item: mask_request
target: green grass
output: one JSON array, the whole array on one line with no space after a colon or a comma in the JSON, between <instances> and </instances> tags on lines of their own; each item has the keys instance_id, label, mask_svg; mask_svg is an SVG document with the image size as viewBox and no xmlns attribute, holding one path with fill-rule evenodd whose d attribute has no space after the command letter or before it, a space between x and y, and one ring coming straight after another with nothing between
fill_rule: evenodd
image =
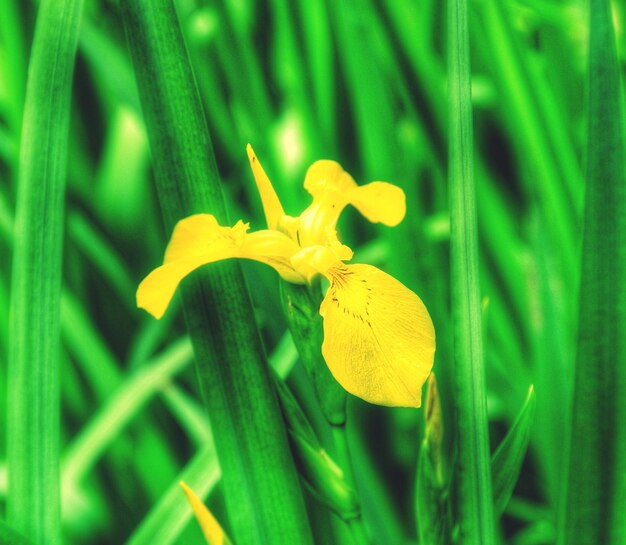
<instances>
[{"instance_id":1,"label":"green grass","mask_svg":"<svg viewBox=\"0 0 626 545\"><path fill-rule=\"evenodd\" d=\"M457 544L554 545L626 543L626 403L625 349L626 218L623 81L626 52L626 11L619 1L450 0L445 7L435 0L251 1L162 0L26 2L0 1L0 431L0 544L203 545L203 539L177 482L183 478L205 502L236 544L447 545ZM135 287L161 260L174 223L191 213L212 212L224 226L247 220L253 232L266 226L244 149L252 143L289 214L298 215L310 201L302 184L308 165L320 158L337 160L360 183L384 179L405 189L407 216L397 228L374 226L349 209L338 223L339 238L355 251L354 263L371 263L396 277L423 299L438 334L435 367L441 421L433 410L374 407L344 393L329 373L319 349L324 331L318 311L325 284L305 288L285 283L260 263L231 261L205 267L187 280L162 321L135 308Z\"/></svg>"}]
</instances>

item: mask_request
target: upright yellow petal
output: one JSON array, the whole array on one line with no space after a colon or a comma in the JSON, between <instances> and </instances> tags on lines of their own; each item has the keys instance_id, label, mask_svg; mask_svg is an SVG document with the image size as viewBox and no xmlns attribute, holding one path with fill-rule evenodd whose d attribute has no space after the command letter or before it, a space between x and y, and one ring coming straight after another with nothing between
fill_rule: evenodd
<instances>
[{"instance_id":1,"label":"upright yellow petal","mask_svg":"<svg viewBox=\"0 0 626 545\"><path fill-rule=\"evenodd\" d=\"M313 202L300 216L300 224L298 234L298 241L303 246L325 244L332 238L336 238L335 227L340 214L348 203L347 196L357 185L351 176L343 170L338 162L327 160L318 160L310 166L305 176L304 187L313 197Z\"/></svg>"},{"instance_id":2,"label":"upright yellow petal","mask_svg":"<svg viewBox=\"0 0 626 545\"><path fill-rule=\"evenodd\" d=\"M324 318L324 338L322 353L334 377L349 392L371 403L388 406L420 407L421 403L421 389L431 370L435 351L435 334L433 324L426 308L418 296L394 278L373 266L357 264L339 267L328 272L331 283L320 309L320 313Z\"/></svg>"},{"instance_id":3,"label":"upright yellow petal","mask_svg":"<svg viewBox=\"0 0 626 545\"><path fill-rule=\"evenodd\" d=\"M276 229L281 218L285 213L278 197L268 177L260 163L251 145L247 144L247 152L249 160L261 199L267 223L268 229Z\"/></svg>"},{"instance_id":4,"label":"upright yellow petal","mask_svg":"<svg viewBox=\"0 0 626 545\"><path fill-rule=\"evenodd\" d=\"M402 189L389 183L377 181L361 186L357 185L353 178L336 162L328 160L320 160L312 164L306 174L304 186L313 197L313 202L300 216L301 224L299 233L301 245L326 243L329 235L333 234L339 216L347 205L352 205L371 222L394 226L401 222L406 212L406 199Z\"/></svg>"},{"instance_id":5,"label":"upright yellow petal","mask_svg":"<svg viewBox=\"0 0 626 545\"><path fill-rule=\"evenodd\" d=\"M307 171L304 183L305 188L314 198L328 191L334 191L340 194L358 185L348 173L344 171L340 164L331 160L318 160L311 165Z\"/></svg>"},{"instance_id":6,"label":"upright yellow petal","mask_svg":"<svg viewBox=\"0 0 626 545\"><path fill-rule=\"evenodd\" d=\"M164 314L181 280L200 266L228 258L248 258L268 264L277 270L286 281L304 283L306 279L297 272L291 264L291 257L300 250L297 244L286 235L277 231L265 230L248 234L248 225L240 221L233 227L220 226L214 216L207 214L197 214L184 219L177 223L165 253L164 264L154 270L142 281L137 290L137 304L158 319Z\"/></svg>"},{"instance_id":7,"label":"upright yellow petal","mask_svg":"<svg viewBox=\"0 0 626 545\"><path fill-rule=\"evenodd\" d=\"M232 543L224 531L219 523L203 503L187 485L182 480L179 484L183 490L198 522L208 545L232 545Z\"/></svg>"},{"instance_id":8,"label":"upright yellow petal","mask_svg":"<svg viewBox=\"0 0 626 545\"><path fill-rule=\"evenodd\" d=\"M350 203L367 219L373 223L380 223L392 227L398 225L404 217L406 212L406 200L404 192L401 188L392 184L385 182L376 181L353 189L348 193L347 197Z\"/></svg>"}]
</instances>

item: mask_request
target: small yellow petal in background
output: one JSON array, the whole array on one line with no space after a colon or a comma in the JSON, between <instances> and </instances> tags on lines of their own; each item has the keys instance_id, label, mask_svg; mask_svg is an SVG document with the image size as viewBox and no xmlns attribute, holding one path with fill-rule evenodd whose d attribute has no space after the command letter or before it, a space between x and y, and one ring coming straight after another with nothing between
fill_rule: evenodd
<instances>
[{"instance_id":1,"label":"small yellow petal in background","mask_svg":"<svg viewBox=\"0 0 626 545\"><path fill-rule=\"evenodd\" d=\"M380 223L392 227L398 225L404 218L406 211L406 200L404 192L401 188L386 182L375 181L365 185L354 188L347 195L349 202L368 220L373 223Z\"/></svg>"},{"instance_id":2,"label":"small yellow petal in background","mask_svg":"<svg viewBox=\"0 0 626 545\"><path fill-rule=\"evenodd\" d=\"M196 269L206 264L229 258L248 258L268 264L278 271L286 281L304 283L306 279L291 266L291 256L300 250L296 243L282 232L266 230L247 234L248 225L240 221L233 227L220 226L214 216L207 214L197 214L184 219L177 223L165 253L164 264L153 271L142 281L137 290L137 306L146 310L156 318L162 317L182 279Z\"/></svg>"},{"instance_id":3,"label":"small yellow petal in background","mask_svg":"<svg viewBox=\"0 0 626 545\"><path fill-rule=\"evenodd\" d=\"M261 199L267 223L268 229L276 229L281 218L285 213L278 197L268 177L260 163L251 145L247 144L247 153L251 167Z\"/></svg>"},{"instance_id":4,"label":"small yellow petal in background","mask_svg":"<svg viewBox=\"0 0 626 545\"><path fill-rule=\"evenodd\" d=\"M212 514L199 498L195 494L184 482L179 482L180 485L184 492L198 522L202 530L203 534L209 545L232 545L232 543L218 522Z\"/></svg>"},{"instance_id":5,"label":"small yellow petal in background","mask_svg":"<svg viewBox=\"0 0 626 545\"><path fill-rule=\"evenodd\" d=\"M431 370L435 351L435 334L433 324L426 308L418 296L394 278L373 266L356 264L344 266L330 271L331 283L320 309L320 313L324 318L324 338L322 353L334 377L349 392L371 403L388 406L420 407L421 403L421 389Z\"/></svg>"}]
</instances>

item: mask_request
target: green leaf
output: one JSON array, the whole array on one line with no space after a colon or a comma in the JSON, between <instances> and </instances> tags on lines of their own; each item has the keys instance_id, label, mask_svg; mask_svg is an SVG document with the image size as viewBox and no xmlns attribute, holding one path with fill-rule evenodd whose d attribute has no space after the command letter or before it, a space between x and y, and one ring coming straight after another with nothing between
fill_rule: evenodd
<instances>
[{"instance_id":1,"label":"green leaf","mask_svg":"<svg viewBox=\"0 0 626 545\"><path fill-rule=\"evenodd\" d=\"M212 265L196 272L181 285L186 319L196 358L196 367L204 402L208 411L222 473L227 510L234 541L239 545L249 545L261 542L279 545L309 545L313 540L298 479L265 356L241 270L237 263L232 261ZM167 232L171 232L177 221L194 213L212 213L222 225L229 225L211 142L178 20L171 0L129 0L121 4L122 12L135 71L153 159L158 196ZM246 157L242 148L242 163Z\"/></svg>"},{"instance_id":2,"label":"green leaf","mask_svg":"<svg viewBox=\"0 0 626 545\"><path fill-rule=\"evenodd\" d=\"M416 492L416 513L420 543L431 545L445 545L451 542L450 528L451 524L451 519L448 501L448 490L439 483L437 473L433 465L427 444L423 441L418 458Z\"/></svg>"},{"instance_id":3,"label":"green leaf","mask_svg":"<svg viewBox=\"0 0 626 545\"><path fill-rule=\"evenodd\" d=\"M491 461L493 485L494 505L495 512L498 516L503 513L511 497L513 490L518 479L525 456L530 436L536 404L536 396L532 385L524 404L510 429L495 451Z\"/></svg>"},{"instance_id":4,"label":"green leaf","mask_svg":"<svg viewBox=\"0 0 626 545\"><path fill-rule=\"evenodd\" d=\"M82 5L82 0L42 0L39 7L30 63L23 119L16 209L10 320L7 419L7 452L9 479L9 491L7 499L7 520L14 529L38 544L56 545L61 542L59 466L59 431L60 409L59 378L59 313L61 285L65 180L67 167L69 119L71 88Z\"/></svg>"},{"instance_id":5,"label":"green leaf","mask_svg":"<svg viewBox=\"0 0 626 545\"><path fill-rule=\"evenodd\" d=\"M345 423L346 415L346 402L347 394L332 375L322 355L321 348L323 340L323 330L322 319L319 313L319 307L321 303L321 296L319 285L309 286L296 285L281 281L281 295L283 307L290 331L304 366L314 386L323 413L329 423L333 425L341 425Z\"/></svg>"},{"instance_id":6,"label":"green leaf","mask_svg":"<svg viewBox=\"0 0 626 545\"><path fill-rule=\"evenodd\" d=\"M27 539L23 536L14 531L10 526L3 521L0 521L0 545L33 545L33 542Z\"/></svg>"},{"instance_id":7,"label":"green leaf","mask_svg":"<svg viewBox=\"0 0 626 545\"><path fill-rule=\"evenodd\" d=\"M65 451L63 462L63 487L78 488L81 480L92 468L94 464L121 431L160 390L174 376L189 364L193 354L190 343L186 337L174 343L162 353L130 375L110 398L82 429L80 433Z\"/></svg>"},{"instance_id":8,"label":"green leaf","mask_svg":"<svg viewBox=\"0 0 626 545\"><path fill-rule=\"evenodd\" d=\"M478 245L474 172L473 135L467 9L467 0L453 0L449 3L448 14L449 169L448 174L450 203L452 306L456 392L458 467L458 494L460 543L490 545L495 544L493 504L485 384L484 360L482 340L481 300L478 267Z\"/></svg>"},{"instance_id":9,"label":"green leaf","mask_svg":"<svg viewBox=\"0 0 626 545\"><path fill-rule=\"evenodd\" d=\"M146 516L127 541L125 545L170 545L176 542L178 537L192 518L192 512L182 493L178 482L183 481L189 485L201 499L205 499L218 483L220 479L220 470L213 445L208 443L204 448L198 451L157 503Z\"/></svg>"},{"instance_id":10,"label":"green leaf","mask_svg":"<svg viewBox=\"0 0 626 545\"><path fill-rule=\"evenodd\" d=\"M624 425L626 414L626 163L625 140L626 126L621 85L622 68L617 53L610 0L591 0L589 10L589 64L587 178L579 308L578 343L574 384L567 476L565 485L564 510L561 522L562 543L569 545L581 543L626 544L626 525L623 520L626 507L626 432Z\"/></svg>"}]
</instances>

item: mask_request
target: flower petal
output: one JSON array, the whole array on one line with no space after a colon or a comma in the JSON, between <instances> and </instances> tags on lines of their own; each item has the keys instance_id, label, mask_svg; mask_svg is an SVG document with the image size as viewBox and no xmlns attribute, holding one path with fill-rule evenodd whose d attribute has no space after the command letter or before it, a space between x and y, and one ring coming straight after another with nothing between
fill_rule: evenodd
<instances>
[{"instance_id":1,"label":"flower petal","mask_svg":"<svg viewBox=\"0 0 626 545\"><path fill-rule=\"evenodd\" d=\"M370 222L394 226L401 222L405 215L406 209L405 195L402 189L389 183L377 181L359 187L352 177L335 161L321 160L312 164L306 174L304 186L313 197L313 203L301 214L300 241L303 246L314 244L323 244L334 237L336 238L335 227L340 214L347 205L351 204Z\"/></svg>"},{"instance_id":2,"label":"flower petal","mask_svg":"<svg viewBox=\"0 0 626 545\"><path fill-rule=\"evenodd\" d=\"M311 165L307 171L304 183L304 187L314 198L328 191L334 191L340 194L358 185L348 173L344 171L340 164L334 161L328 160L318 160Z\"/></svg>"},{"instance_id":3,"label":"flower petal","mask_svg":"<svg viewBox=\"0 0 626 545\"><path fill-rule=\"evenodd\" d=\"M247 144L247 153L251 167L261 199L267 223L268 229L276 229L281 218L285 214L281 203L267 175L261 165L251 145Z\"/></svg>"},{"instance_id":4,"label":"flower petal","mask_svg":"<svg viewBox=\"0 0 626 545\"><path fill-rule=\"evenodd\" d=\"M433 324L426 308L418 296L394 278L373 266L357 264L329 270L331 284L319 310L324 319L324 338L322 353L334 377L349 392L371 403L388 406L420 407L421 403L421 389L431 370L435 351L435 334Z\"/></svg>"},{"instance_id":5,"label":"flower petal","mask_svg":"<svg viewBox=\"0 0 626 545\"><path fill-rule=\"evenodd\" d=\"M352 190L358 186L349 174L345 172L337 162L328 160L319 160L310 166L305 177L304 187L313 197L313 201L300 216L300 224L298 232L298 240L302 246L324 244L337 238L335 227L340 214L349 202L345 196Z\"/></svg>"},{"instance_id":6,"label":"flower petal","mask_svg":"<svg viewBox=\"0 0 626 545\"><path fill-rule=\"evenodd\" d=\"M164 314L181 280L193 271L203 265L225 259L238 257L252 259L268 264L278 271L289 282L304 283L305 279L291 264L290 258L299 251L299 247L286 235L277 231L265 230L248 234L248 225L240 221L233 227L220 226L214 216L207 214L196 214L184 219L177 223L165 253L164 264L151 272L140 284L137 291L137 306L146 310L158 319Z\"/></svg>"},{"instance_id":7,"label":"flower petal","mask_svg":"<svg viewBox=\"0 0 626 545\"><path fill-rule=\"evenodd\" d=\"M329 269L343 266L342 262L352 259L353 254L352 250L348 247L336 240L326 245L312 245L304 247L291 258L291 264L302 274L306 277L309 283L315 275L320 274L325 275Z\"/></svg>"},{"instance_id":8,"label":"flower petal","mask_svg":"<svg viewBox=\"0 0 626 545\"><path fill-rule=\"evenodd\" d=\"M404 192L401 188L387 182L375 181L363 186L359 186L353 189L348 193L347 197L350 203L368 220L373 223L380 223L392 227L398 225L404 217L406 212L406 200Z\"/></svg>"}]
</instances>

